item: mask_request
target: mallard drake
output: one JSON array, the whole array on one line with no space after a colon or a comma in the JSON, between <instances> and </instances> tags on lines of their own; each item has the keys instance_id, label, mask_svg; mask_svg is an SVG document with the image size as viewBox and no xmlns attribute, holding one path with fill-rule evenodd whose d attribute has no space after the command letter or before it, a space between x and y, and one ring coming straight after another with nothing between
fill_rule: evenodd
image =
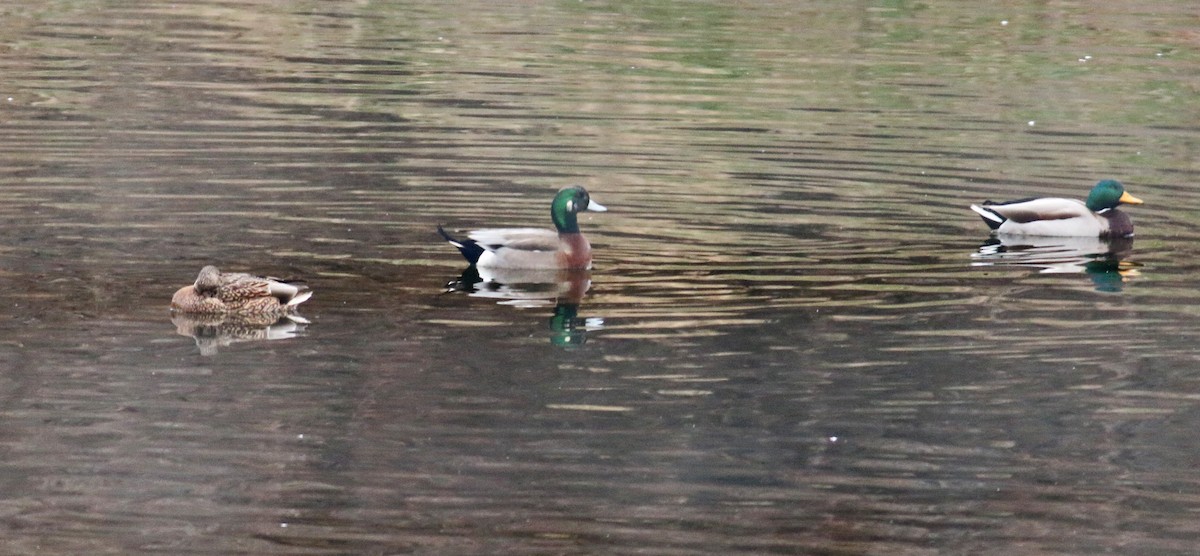
<instances>
[{"instance_id":1,"label":"mallard drake","mask_svg":"<svg viewBox=\"0 0 1200 556\"><path fill-rule=\"evenodd\" d=\"M999 203L987 201L981 205L971 205L971 209L980 215L988 226L997 234L1073 237L1102 237L1107 238L1132 237L1134 230L1132 220L1127 215L1116 208L1119 204L1142 204L1143 201L1127 193L1121 183L1115 180L1102 180L1092 189L1085 202L1073 199L1057 198L1029 198Z\"/></svg>"},{"instance_id":2,"label":"mallard drake","mask_svg":"<svg viewBox=\"0 0 1200 556\"><path fill-rule=\"evenodd\" d=\"M437 231L447 241L458 249L470 264L482 268L537 269L591 269L591 246L579 229L576 214L583 210L605 212L606 208L590 198L588 193L582 186L572 186L559 190L551 203L551 216L557 230L522 228L481 229L468 232L468 239L462 240L451 237L439 224Z\"/></svg>"},{"instance_id":3,"label":"mallard drake","mask_svg":"<svg viewBox=\"0 0 1200 556\"><path fill-rule=\"evenodd\" d=\"M289 283L277 279L260 277L242 273L222 273L214 266L209 265L202 269L193 285L183 287L174 294L171 303L172 310L187 314L249 316L282 318L293 313L298 305L309 299L313 293L304 286Z\"/></svg>"}]
</instances>

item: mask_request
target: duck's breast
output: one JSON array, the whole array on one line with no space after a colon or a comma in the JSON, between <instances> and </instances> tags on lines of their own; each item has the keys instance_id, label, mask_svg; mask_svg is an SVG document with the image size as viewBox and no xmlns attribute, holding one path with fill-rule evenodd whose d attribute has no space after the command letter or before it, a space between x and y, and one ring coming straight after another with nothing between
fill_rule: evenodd
<instances>
[{"instance_id":1,"label":"duck's breast","mask_svg":"<svg viewBox=\"0 0 1200 556\"><path fill-rule=\"evenodd\" d=\"M570 269L590 269L592 260L590 242L580 233L565 233L559 235L560 246L558 254L559 262L559 268Z\"/></svg>"},{"instance_id":2,"label":"duck's breast","mask_svg":"<svg viewBox=\"0 0 1200 556\"><path fill-rule=\"evenodd\" d=\"M1112 209L1104 212L1100 215L1107 224L1107 229L1101 235L1114 238L1125 238L1133 236L1134 232L1134 228L1132 220L1126 213L1116 209Z\"/></svg>"},{"instance_id":3,"label":"duck's breast","mask_svg":"<svg viewBox=\"0 0 1200 556\"><path fill-rule=\"evenodd\" d=\"M202 314L220 314L226 312L226 307L224 303L215 297L202 295L196 291L194 285L190 285L179 289L172 297L171 306L174 309L185 313Z\"/></svg>"}]
</instances>

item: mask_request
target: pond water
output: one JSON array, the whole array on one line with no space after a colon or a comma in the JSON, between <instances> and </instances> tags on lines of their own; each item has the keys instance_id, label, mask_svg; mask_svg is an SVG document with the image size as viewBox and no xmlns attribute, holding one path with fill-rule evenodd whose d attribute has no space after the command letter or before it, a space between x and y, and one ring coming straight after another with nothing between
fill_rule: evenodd
<instances>
[{"instance_id":1,"label":"pond water","mask_svg":"<svg viewBox=\"0 0 1200 556\"><path fill-rule=\"evenodd\" d=\"M1197 298L1200 144L1200 21L1191 2L1026 3L812 2L645 2L463 3L151 1L7 2L0 9L0 416L0 527L9 553L167 554L900 554L1191 553L1200 537L1198 309ZM580 217L596 253L591 274L542 279L520 276L478 285L434 227L546 226L553 191L577 182L611 210ZM1098 179L1117 178L1147 204L1130 209L1138 239L1121 243L992 240L968 204L1040 194L1081 198ZM166 303L204 265L305 279L316 295L300 311L311 323L276 331L199 328L172 321Z\"/></svg>"}]
</instances>

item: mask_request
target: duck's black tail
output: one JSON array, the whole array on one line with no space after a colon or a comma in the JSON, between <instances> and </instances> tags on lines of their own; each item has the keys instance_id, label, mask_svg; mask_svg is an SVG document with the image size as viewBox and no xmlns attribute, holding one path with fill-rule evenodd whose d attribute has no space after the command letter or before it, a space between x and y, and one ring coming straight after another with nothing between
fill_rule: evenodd
<instances>
[{"instance_id":1,"label":"duck's black tail","mask_svg":"<svg viewBox=\"0 0 1200 556\"><path fill-rule=\"evenodd\" d=\"M484 252L484 248L479 246L474 240L458 240L448 234L439 223L437 227L437 231L447 242L456 247L471 265L477 264L476 263Z\"/></svg>"},{"instance_id":2,"label":"duck's black tail","mask_svg":"<svg viewBox=\"0 0 1200 556\"><path fill-rule=\"evenodd\" d=\"M992 209L987 208L989 205L996 204L990 201L985 201L982 206L976 205L972 205L969 207L981 217L991 230L996 230L1008 219Z\"/></svg>"}]
</instances>

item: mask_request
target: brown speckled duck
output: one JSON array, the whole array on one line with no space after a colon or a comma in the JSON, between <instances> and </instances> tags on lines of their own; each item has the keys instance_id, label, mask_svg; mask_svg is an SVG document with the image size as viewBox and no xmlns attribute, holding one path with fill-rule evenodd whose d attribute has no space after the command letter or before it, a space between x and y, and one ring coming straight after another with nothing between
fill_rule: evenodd
<instances>
[{"instance_id":1,"label":"brown speckled duck","mask_svg":"<svg viewBox=\"0 0 1200 556\"><path fill-rule=\"evenodd\" d=\"M278 279L260 277L242 273L223 273L210 264L201 270L194 284L179 289L172 298L171 310L185 314L246 316L282 318L293 313L298 305L309 299L313 293L304 286L287 283Z\"/></svg>"}]
</instances>

